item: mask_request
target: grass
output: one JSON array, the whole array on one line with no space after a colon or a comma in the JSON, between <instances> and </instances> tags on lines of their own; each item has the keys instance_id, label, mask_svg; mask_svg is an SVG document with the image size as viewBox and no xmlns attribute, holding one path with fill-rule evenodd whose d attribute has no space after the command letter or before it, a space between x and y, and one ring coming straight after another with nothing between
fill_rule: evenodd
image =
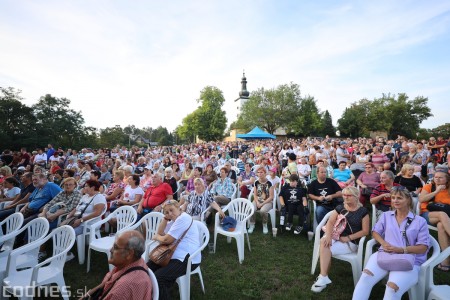
<instances>
[{"instance_id":1,"label":"grass","mask_svg":"<svg viewBox=\"0 0 450 300\"><path fill-rule=\"evenodd\" d=\"M229 245L225 237L219 235L215 254L208 254L208 247L203 251L202 270L206 294L202 293L198 276L193 276L191 282L191 299L351 299L353 291L353 279L350 264L333 258L329 276L333 282L322 292L318 294L309 291L319 271L318 265L314 276L310 274L313 245L313 241L308 241L306 234L294 235L293 231L280 233L275 239L272 234L264 235L259 218L258 217L256 230L250 236L250 240L252 251L248 251L247 244L245 250L245 259L241 265L238 261L237 248L234 239ZM86 273L86 264L79 266L77 258L65 264L64 274L66 283L74 294L77 289L84 290L85 286L89 289L99 284L108 271L106 255L93 251L90 273ZM450 284L450 273L435 271L434 277L436 284ZM384 285L380 282L372 290L371 299L383 299ZM178 287L175 283L172 290L173 299L179 299ZM408 299L407 292L402 299ZM37 299L50 299L47 297L41 297ZM211 233L211 242L213 242L213 233ZM72 251L76 252L76 246Z\"/></svg>"}]
</instances>

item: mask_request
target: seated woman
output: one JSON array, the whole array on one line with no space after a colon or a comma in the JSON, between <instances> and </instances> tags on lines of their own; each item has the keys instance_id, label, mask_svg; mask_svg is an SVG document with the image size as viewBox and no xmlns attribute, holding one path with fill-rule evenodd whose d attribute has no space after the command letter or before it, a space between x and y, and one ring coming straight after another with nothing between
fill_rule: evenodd
<instances>
[{"instance_id":1,"label":"seated woman","mask_svg":"<svg viewBox=\"0 0 450 300\"><path fill-rule=\"evenodd\" d=\"M130 205L132 206L138 204L142 198L142 197L144 193L143 189L139 186L140 180L140 179L139 175L135 174L128 177L128 184L125 188L124 191L119 199L114 201L111 205L110 211L112 212L118 208L119 207L125 205Z\"/></svg>"},{"instance_id":2,"label":"seated woman","mask_svg":"<svg viewBox=\"0 0 450 300\"><path fill-rule=\"evenodd\" d=\"M369 299L370 293L373 286L387 275L389 276L384 296L384 299L401 299L403 294L418 282L419 276L420 266L426 261L429 244L429 232L426 221L423 217L413 215L412 199L411 195L405 187L392 187L391 198L393 210L383 213L374 227L372 231L373 238L381 245L380 250L376 252L370 257L354 290L353 299L358 300ZM378 256L381 250L382 251L394 254L414 254L414 265L410 271L391 271L381 268L378 263ZM407 232L404 238L402 232Z\"/></svg>"},{"instance_id":3,"label":"seated woman","mask_svg":"<svg viewBox=\"0 0 450 300\"><path fill-rule=\"evenodd\" d=\"M114 174L113 178L113 182L108 188L105 193L105 197L108 202L108 208L110 207L111 201L120 199L125 188L125 184L123 182L124 177L124 173L121 171L115 171Z\"/></svg>"},{"instance_id":4,"label":"seated woman","mask_svg":"<svg viewBox=\"0 0 450 300\"><path fill-rule=\"evenodd\" d=\"M365 171L359 175L359 176L356 182L360 188L360 202L364 205L371 195L374 188L380 184L380 174L375 172L375 168L373 164L371 163L366 163L365 166Z\"/></svg>"},{"instance_id":5,"label":"seated woman","mask_svg":"<svg viewBox=\"0 0 450 300\"><path fill-rule=\"evenodd\" d=\"M257 175L258 179L255 181L253 189L253 204L255 209L255 213L251 216L250 221L250 225L247 233L251 233L254 231L256 219L256 213L258 212L262 215L263 231L264 235L268 233L268 229L267 225L268 219L268 212L273 208L274 192L274 188L271 183L266 176L267 170L263 167L259 167L257 170Z\"/></svg>"},{"instance_id":6,"label":"seated woman","mask_svg":"<svg viewBox=\"0 0 450 300\"><path fill-rule=\"evenodd\" d=\"M368 211L359 201L359 190L355 187L347 187L342 190L342 194L344 201L343 205L338 205L332 213L326 224L326 229L325 234L320 241L320 274L311 289L314 292L321 292L331 281L328 276L329 271L331 264L331 259L332 255L341 255L356 252L358 248L359 239L369 234L369 215ZM346 214L347 223L345 228L338 240L333 240L331 234L339 214Z\"/></svg>"},{"instance_id":7,"label":"seated woman","mask_svg":"<svg viewBox=\"0 0 450 300\"><path fill-rule=\"evenodd\" d=\"M409 164L404 164L401 169L401 171L399 175L395 177L394 182L395 183L397 183L402 186L407 187L408 191L413 192L418 196L419 192L423 185L421 180L415 175L414 174L414 166Z\"/></svg>"},{"instance_id":8,"label":"seated woman","mask_svg":"<svg viewBox=\"0 0 450 300\"><path fill-rule=\"evenodd\" d=\"M216 171L215 173L213 165L212 163L208 163L206 166L206 168L202 175L204 178L206 182L207 186L207 188L210 188L214 181L216 181L218 177Z\"/></svg>"},{"instance_id":9,"label":"seated woman","mask_svg":"<svg viewBox=\"0 0 450 300\"><path fill-rule=\"evenodd\" d=\"M247 198L250 193L250 189L252 188L255 181L255 174L251 169L251 164L247 163L245 163L244 171L240 173L237 179L237 182L239 186L240 192L240 196L243 198Z\"/></svg>"},{"instance_id":10,"label":"seated woman","mask_svg":"<svg viewBox=\"0 0 450 300\"><path fill-rule=\"evenodd\" d=\"M14 177L8 177L4 180L3 185L4 186L0 188L0 202L2 202L11 201L15 199L17 195L21 193L20 184L18 180Z\"/></svg>"},{"instance_id":11,"label":"seated woman","mask_svg":"<svg viewBox=\"0 0 450 300\"><path fill-rule=\"evenodd\" d=\"M353 174L350 169L346 168L346 162L344 161L340 161L339 164L339 168L333 170L333 178L338 184L341 188L344 188L348 186L354 185L355 178Z\"/></svg>"},{"instance_id":12,"label":"seated woman","mask_svg":"<svg viewBox=\"0 0 450 300\"><path fill-rule=\"evenodd\" d=\"M189 179L194 175L193 171L193 167L191 163L188 161L186 161L184 165L184 169L181 176L179 183L183 185L184 186L186 186Z\"/></svg>"},{"instance_id":13,"label":"seated woman","mask_svg":"<svg viewBox=\"0 0 450 300\"><path fill-rule=\"evenodd\" d=\"M76 188L77 184L76 179L72 177L69 177L64 179L61 185L63 187L63 191L58 194L49 202L44 206L42 212L37 216L46 218L49 222L50 226L50 230L56 228L59 216L66 213L69 213L75 209L80 201L82 197L81 192Z\"/></svg>"},{"instance_id":14,"label":"seated woman","mask_svg":"<svg viewBox=\"0 0 450 300\"><path fill-rule=\"evenodd\" d=\"M376 186L372 192L370 199L370 204L375 204L378 211L378 216L383 212L389 211L391 207L391 195L390 191L394 186L398 186L400 185L394 182L394 174L390 171L382 171L380 175L380 185Z\"/></svg>"},{"instance_id":15,"label":"seated woman","mask_svg":"<svg viewBox=\"0 0 450 300\"><path fill-rule=\"evenodd\" d=\"M206 188L204 180L200 178L196 178L194 181L194 185L195 189L190 193L188 195L184 195L180 201L180 205L181 209L191 216L192 216L194 220L201 220L201 213L207 209L211 204L215 200Z\"/></svg>"},{"instance_id":16,"label":"seated woman","mask_svg":"<svg viewBox=\"0 0 450 300\"><path fill-rule=\"evenodd\" d=\"M178 200L178 193L176 193L178 189L177 181L176 180L173 175L173 169L170 167L166 167L165 170L165 174L164 181L162 182L168 183L171 187L173 194L173 199Z\"/></svg>"},{"instance_id":17,"label":"seated woman","mask_svg":"<svg viewBox=\"0 0 450 300\"><path fill-rule=\"evenodd\" d=\"M201 176L203 171L201 167L195 167L193 171L193 175L187 182L185 192L184 190L183 194L188 194L193 191L194 191L194 181L196 178L200 178L203 180L204 180ZM206 186L206 181L205 184Z\"/></svg>"},{"instance_id":18,"label":"seated woman","mask_svg":"<svg viewBox=\"0 0 450 300\"><path fill-rule=\"evenodd\" d=\"M441 249L444 250L450 246L450 218L444 211L427 211L427 205L432 201L436 203L440 203L450 205L450 176L445 172L441 170L436 170L432 183L424 186L419 196L419 200L421 203L421 216L425 218L429 224L436 226L438 230L438 239ZM438 269L446 272L450 271L450 256L438 265Z\"/></svg>"},{"instance_id":19,"label":"seated woman","mask_svg":"<svg viewBox=\"0 0 450 300\"><path fill-rule=\"evenodd\" d=\"M152 239L162 244L170 245L182 236L186 231L185 235L177 247L168 265L164 267L157 265L150 261L148 262L148 266L155 274L159 286L160 299L170 299L170 288L175 282L177 278L186 274L188 257L200 247L200 242L198 229L195 225L191 216L181 210L178 201L174 200L169 200L163 205L164 217L158 227L157 232ZM201 253L192 259L192 271L201 263Z\"/></svg>"},{"instance_id":20,"label":"seated woman","mask_svg":"<svg viewBox=\"0 0 450 300\"><path fill-rule=\"evenodd\" d=\"M83 226L81 226L84 222L94 218L100 216L106 204L106 200L104 195L99 192L101 184L100 182L92 180L86 180L83 190L84 194L77 206L71 211L67 217L68 219L74 216L79 217L74 222L70 224L75 230L75 233L78 235L83 233Z\"/></svg>"},{"instance_id":21,"label":"seated woman","mask_svg":"<svg viewBox=\"0 0 450 300\"><path fill-rule=\"evenodd\" d=\"M90 179L93 180L99 181L99 180L101 176L101 172L97 170L92 170L90 173ZM105 191L105 189L106 185L102 184L101 185L100 190L99 188L100 193L104 193Z\"/></svg>"}]
</instances>

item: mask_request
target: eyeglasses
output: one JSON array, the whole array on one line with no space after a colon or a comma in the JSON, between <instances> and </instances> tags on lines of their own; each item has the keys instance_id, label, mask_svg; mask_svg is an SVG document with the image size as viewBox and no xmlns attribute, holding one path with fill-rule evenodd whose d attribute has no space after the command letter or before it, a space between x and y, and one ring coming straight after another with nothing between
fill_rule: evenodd
<instances>
[{"instance_id":1,"label":"eyeglasses","mask_svg":"<svg viewBox=\"0 0 450 300\"><path fill-rule=\"evenodd\" d=\"M76 186L76 184L64 184L65 187Z\"/></svg>"},{"instance_id":2,"label":"eyeglasses","mask_svg":"<svg viewBox=\"0 0 450 300\"><path fill-rule=\"evenodd\" d=\"M130 249L126 247L122 248L118 247L118 245L117 244L113 244L112 250L113 248L114 251L121 250L127 250Z\"/></svg>"},{"instance_id":3,"label":"eyeglasses","mask_svg":"<svg viewBox=\"0 0 450 300\"><path fill-rule=\"evenodd\" d=\"M351 197L355 195L352 194L342 194L343 197Z\"/></svg>"},{"instance_id":4,"label":"eyeglasses","mask_svg":"<svg viewBox=\"0 0 450 300\"><path fill-rule=\"evenodd\" d=\"M402 186L393 186L391 189L391 191L403 191L407 190L406 187Z\"/></svg>"}]
</instances>

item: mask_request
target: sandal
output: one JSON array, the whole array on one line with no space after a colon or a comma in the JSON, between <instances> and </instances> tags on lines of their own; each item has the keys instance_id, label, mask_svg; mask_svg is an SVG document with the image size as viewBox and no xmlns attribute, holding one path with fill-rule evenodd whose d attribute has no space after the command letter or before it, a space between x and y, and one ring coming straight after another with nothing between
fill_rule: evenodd
<instances>
[{"instance_id":1,"label":"sandal","mask_svg":"<svg viewBox=\"0 0 450 300\"><path fill-rule=\"evenodd\" d=\"M439 265L438 263L437 269L443 272L449 272L450 270L450 266L446 265L440 263Z\"/></svg>"}]
</instances>

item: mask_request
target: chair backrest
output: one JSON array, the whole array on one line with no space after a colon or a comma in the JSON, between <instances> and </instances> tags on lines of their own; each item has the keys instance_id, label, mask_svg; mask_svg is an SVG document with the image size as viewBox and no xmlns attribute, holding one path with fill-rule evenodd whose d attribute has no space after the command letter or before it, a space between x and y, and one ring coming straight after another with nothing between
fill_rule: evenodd
<instances>
[{"instance_id":1,"label":"chair backrest","mask_svg":"<svg viewBox=\"0 0 450 300\"><path fill-rule=\"evenodd\" d=\"M440 263L445 259L450 256L450 247L447 247L446 249L433 258L428 259L428 260L421 266L426 268L425 296L426 295L428 295L431 289L435 286L434 284L434 280L433 271L435 266ZM432 250L434 251L439 250L439 245L437 245L438 246Z\"/></svg>"},{"instance_id":2,"label":"chair backrest","mask_svg":"<svg viewBox=\"0 0 450 300\"><path fill-rule=\"evenodd\" d=\"M122 206L115 210L113 213L117 221L117 232L118 232L129 226L135 222L137 218L137 213L135 209L133 207L129 206Z\"/></svg>"},{"instance_id":3,"label":"chair backrest","mask_svg":"<svg viewBox=\"0 0 450 300\"><path fill-rule=\"evenodd\" d=\"M27 230L28 238L28 243L30 243L39 240L43 238L48 234L49 228L49 223L47 219L42 217L41 217L34 219L25 225L21 230Z\"/></svg>"},{"instance_id":4,"label":"chair backrest","mask_svg":"<svg viewBox=\"0 0 450 300\"><path fill-rule=\"evenodd\" d=\"M67 253L73 246L75 242L76 236L74 229L68 225L63 225L53 230L48 237L52 237L53 248L53 252L52 257L56 256L62 253L68 254ZM51 262L52 267L53 266L62 268L64 266L67 255L62 255Z\"/></svg>"},{"instance_id":5,"label":"chair backrest","mask_svg":"<svg viewBox=\"0 0 450 300\"><path fill-rule=\"evenodd\" d=\"M152 284L152 299L159 299L159 290L158 283L156 277L150 268L149 267L148 271Z\"/></svg>"},{"instance_id":6,"label":"chair backrest","mask_svg":"<svg viewBox=\"0 0 450 300\"><path fill-rule=\"evenodd\" d=\"M6 235L15 231L19 230L21 228L24 219L23 214L19 213L16 212L7 217L6 219L1 222L0 223L0 238L2 235ZM5 232L3 232L3 227L5 230Z\"/></svg>"},{"instance_id":7,"label":"chair backrest","mask_svg":"<svg viewBox=\"0 0 450 300\"><path fill-rule=\"evenodd\" d=\"M227 206L229 213L230 216L237 220L237 222L244 222L252 216L254 212L254 207L252 203L248 200L244 198L236 198L238 199L233 199Z\"/></svg>"},{"instance_id":8,"label":"chair backrest","mask_svg":"<svg viewBox=\"0 0 450 300\"><path fill-rule=\"evenodd\" d=\"M207 245L209 243L210 235L209 231L207 227L204 222L199 221L197 220L193 220L194 224L197 226L199 234L200 242L200 249L202 249L203 250Z\"/></svg>"},{"instance_id":9,"label":"chair backrest","mask_svg":"<svg viewBox=\"0 0 450 300\"><path fill-rule=\"evenodd\" d=\"M157 229L164 216L162 213L158 212L150 212L139 220L133 227L135 229L139 230L139 227L143 224L145 228L145 240L147 241L151 241L153 236L157 233Z\"/></svg>"},{"instance_id":10,"label":"chair backrest","mask_svg":"<svg viewBox=\"0 0 450 300\"><path fill-rule=\"evenodd\" d=\"M236 184L232 184L233 189L233 193L232 194L231 199L235 199L237 196L238 187L237 189L237 182Z\"/></svg>"}]
</instances>

